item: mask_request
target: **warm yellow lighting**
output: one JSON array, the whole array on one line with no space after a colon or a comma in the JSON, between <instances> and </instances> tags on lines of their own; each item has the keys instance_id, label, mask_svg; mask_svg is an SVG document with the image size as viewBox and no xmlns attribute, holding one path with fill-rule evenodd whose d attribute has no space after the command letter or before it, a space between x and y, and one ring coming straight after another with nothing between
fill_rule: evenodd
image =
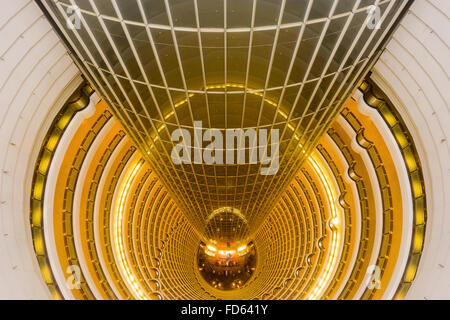
<instances>
[{"instance_id":1,"label":"warm yellow lighting","mask_svg":"<svg viewBox=\"0 0 450 320\"><path fill-rule=\"evenodd\" d=\"M48 284L48 283L52 283L51 269L50 268L48 264L41 264L40 267L41 272L45 282Z\"/></svg>"},{"instance_id":2,"label":"warm yellow lighting","mask_svg":"<svg viewBox=\"0 0 450 320\"><path fill-rule=\"evenodd\" d=\"M243 251L248 247L245 245L240 247L236 250L239 252Z\"/></svg>"},{"instance_id":3,"label":"warm yellow lighting","mask_svg":"<svg viewBox=\"0 0 450 320\"><path fill-rule=\"evenodd\" d=\"M36 175L33 191L33 198L37 199L38 200L42 200L42 198L44 187L44 179L42 175Z\"/></svg>"},{"instance_id":4,"label":"warm yellow lighting","mask_svg":"<svg viewBox=\"0 0 450 320\"><path fill-rule=\"evenodd\" d=\"M312 292L306 297L310 300L318 299L323 294L325 287L333 272L337 263L338 257L340 250L340 235L342 231L342 226L340 226L337 208L335 204L335 199L337 199L336 192L332 185L330 177L325 174L325 170L322 169L318 162L312 155L308 160L319 177L326 191L327 198L331 208L331 222L334 227L332 231L332 235L330 244L331 250L322 273L311 290Z\"/></svg>"},{"instance_id":5,"label":"warm yellow lighting","mask_svg":"<svg viewBox=\"0 0 450 320\"><path fill-rule=\"evenodd\" d=\"M174 116L174 111L171 111L171 112L167 114L164 118L166 120L172 116L173 114Z\"/></svg>"},{"instance_id":6,"label":"warm yellow lighting","mask_svg":"<svg viewBox=\"0 0 450 320\"><path fill-rule=\"evenodd\" d=\"M213 252L209 250L205 250L205 254L207 254L209 256L214 257L215 256L215 252Z\"/></svg>"},{"instance_id":7,"label":"warm yellow lighting","mask_svg":"<svg viewBox=\"0 0 450 320\"><path fill-rule=\"evenodd\" d=\"M232 207L222 207L220 208L215 210L207 217L206 222L208 222L212 219L217 215L222 213L227 212L231 213L243 220L244 223L247 223L246 217L242 214L240 210Z\"/></svg>"},{"instance_id":8,"label":"warm yellow lighting","mask_svg":"<svg viewBox=\"0 0 450 320\"><path fill-rule=\"evenodd\" d=\"M245 87L243 84L229 83L225 84L217 85L210 85L206 87L206 90L216 89L235 88L244 89ZM263 93L256 91L254 90L256 89L247 88L246 92L249 94L255 95L256 96L263 97ZM277 107L278 103L272 100L265 97L264 96L264 101L270 105ZM186 98L174 104L174 107L177 108L182 105L188 102L188 98ZM278 109L278 113L286 120L288 116L283 111L279 110ZM175 113L172 111L163 117L166 120L171 117ZM187 96L190 98L194 96L196 94L192 93L191 93Z\"/></svg>"},{"instance_id":9,"label":"warm yellow lighting","mask_svg":"<svg viewBox=\"0 0 450 320\"><path fill-rule=\"evenodd\" d=\"M331 223L335 226L337 226L339 223L339 218L337 217L335 217L331 219Z\"/></svg>"},{"instance_id":10,"label":"warm yellow lighting","mask_svg":"<svg viewBox=\"0 0 450 320\"><path fill-rule=\"evenodd\" d=\"M174 107L176 108L182 105L188 101L188 99L185 99L175 104ZM188 95L189 98L195 95L192 93Z\"/></svg>"},{"instance_id":11,"label":"warm yellow lighting","mask_svg":"<svg viewBox=\"0 0 450 320\"><path fill-rule=\"evenodd\" d=\"M285 119L289 118L288 117L288 115L284 112L281 110L279 110L278 113Z\"/></svg>"},{"instance_id":12,"label":"warm yellow lighting","mask_svg":"<svg viewBox=\"0 0 450 320\"><path fill-rule=\"evenodd\" d=\"M230 83L222 85L211 85L206 87L206 90L215 89L236 88L240 88L244 89L245 87L241 84ZM263 97L262 93L257 91L253 91L256 89L247 88L247 93L261 97ZM278 107L278 103L265 97L264 96L264 101L270 105L275 106L273 107ZM277 112L280 116L287 120L289 116L283 111L279 108ZM187 98L180 101L173 106L176 108L188 102L188 98ZM164 120L168 120L172 116L175 114L173 110L164 116ZM296 128L292 124L288 123L287 126L290 130L294 132ZM300 138L295 132L293 137L299 142ZM163 125L158 128L158 132L159 132L166 127ZM192 93L187 96L190 98L196 94ZM306 154L305 149L301 153ZM300 143L298 146L302 148L303 147ZM159 137L156 137L157 141Z\"/></svg>"},{"instance_id":13,"label":"warm yellow lighting","mask_svg":"<svg viewBox=\"0 0 450 320\"><path fill-rule=\"evenodd\" d=\"M42 213L41 202L39 201L33 200L31 206L31 212L32 212L31 216L32 226L35 227L41 227L42 225L42 219L43 221Z\"/></svg>"},{"instance_id":14,"label":"warm yellow lighting","mask_svg":"<svg viewBox=\"0 0 450 320\"><path fill-rule=\"evenodd\" d=\"M44 255L45 251L45 246L43 236L41 232L36 232L33 237L34 245L35 250L37 255Z\"/></svg>"},{"instance_id":15,"label":"warm yellow lighting","mask_svg":"<svg viewBox=\"0 0 450 320\"><path fill-rule=\"evenodd\" d=\"M41 160L38 167L38 171L42 174L46 174L50 164L52 155L49 151L45 150L43 153Z\"/></svg>"},{"instance_id":16,"label":"warm yellow lighting","mask_svg":"<svg viewBox=\"0 0 450 320\"><path fill-rule=\"evenodd\" d=\"M143 164L141 159L134 167L124 180L124 183L119 194L117 206L117 210L115 210L113 234L115 247L118 257L118 264L125 276L125 279L128 283L137 297L140 299L149 299L144 290L140 286L127 262L124 248L122 231L123 225L122 225L124 217L125 205L128 194L133 181Z\"/></svg>"},{"instance_id":17,"label":"warm yellow lighting","mask_svg":"<svg viewBox=\"0 0 450 320\"><path fill-rule=\"evenodd\" d=\"M233 255L237 252L234 250L220 250L217 252L221 255L226 255L231 254L229 255Z\"/></svg>"},{"instance_id":18,"label":"warm yellow lighting","mask_svg":"<svg viewBox=\"0 0 450 320\"><path fill-rule=\"evenodd\" d=\"M55 149L60 139L61 134L59 133L55 133L57 134L52 134L49 138L47 142L46 147L49 151L53 152Z\"/></svg>"},{"instance_id":19,"label":"warm yellow lighting","mask_svg":"<svg viewBox=\"0 0 450 320\"><path fill-rule=\"evenodd\" d=\"M69 123L72 117L72 114L68 112L69 113L64 114L58 122L57 125L61 130L65 128Z\"/></svg>"},{"instance_id":20,"label":"warm yellow lighting","mask_svg":"<svg viewBox=\"0 0 450 320\"><path fill-rule=\"evenodd\" d=\"M207 245L207 249L213 252L216 252L218 250L214 247L209 245Z\"/></svg>"}]
</instances>

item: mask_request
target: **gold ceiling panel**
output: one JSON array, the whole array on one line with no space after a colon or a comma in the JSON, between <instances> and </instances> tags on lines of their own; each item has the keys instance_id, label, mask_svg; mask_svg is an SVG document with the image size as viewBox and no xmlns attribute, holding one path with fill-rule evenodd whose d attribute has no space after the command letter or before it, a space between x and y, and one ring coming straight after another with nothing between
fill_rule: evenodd
<instances>
[{"instance_id":1,"label":"gold ceiling panel","mask_svg":"<svg viewBox=\"0 0 450 320\"><path fill-rule=\"evenodd\" d=\"M81 68L117 117L178 205L201 236L208 241L230 237L239 242L244 242L256 232L298 170L373 62L382 45L408 1L377 1L214 0L144 0L132 1L70 0L61 1L41 1L59 27L60 33L73 52ZM214 128L224 133L229 129L253 129L259 133L266 129L270 132L270 143L279 147L279 154L271 150L272 162L279 155L279 161L270 175L262 175L261 170L268 164L246 162L241 164L206 163L202 161L179 164L174 163L171 153L176 144L171 138L173 131L184 128L193 136ZM212 213L223 208L237 209L245 219L231 217L232 221L215 232L207 222ZM368 7L373 4L380 8L381 26L375 26L368 16ZM191 155L206 151L206 142L187 148ZM217 150L237 152L238 147L228 145ZM249 142L245 147L249 159L251 150ZM67 21L76 22L69 29ZM273 130L279 130L278 140ZM202 129L195 128L200 122Z\"/></svg>"}]
</instances>

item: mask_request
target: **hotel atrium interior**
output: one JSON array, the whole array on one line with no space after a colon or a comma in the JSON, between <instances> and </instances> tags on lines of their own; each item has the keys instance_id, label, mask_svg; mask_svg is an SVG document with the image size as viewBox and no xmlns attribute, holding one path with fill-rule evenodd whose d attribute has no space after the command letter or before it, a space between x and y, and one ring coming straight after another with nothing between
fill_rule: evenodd
<instances>
[{"instance_id":1,"label":"hotel atrium interior","mask_svg":"<svg viewBox=\"0 0 450 320\"><path fill-rule=\"evenodd\" d=\"M450 198L450 79L450 0L1 0L0 21L0 299L117 300L331 300L450 299Z\"/></svg>"}]
</instances>

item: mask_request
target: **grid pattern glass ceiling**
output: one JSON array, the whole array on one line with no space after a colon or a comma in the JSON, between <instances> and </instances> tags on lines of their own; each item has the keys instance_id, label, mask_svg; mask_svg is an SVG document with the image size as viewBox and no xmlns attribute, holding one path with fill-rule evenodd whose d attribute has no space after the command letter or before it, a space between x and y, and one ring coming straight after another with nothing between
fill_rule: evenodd
<instances>
[{"instance_id":1,"label":"grid pattern glass ceiling","mask_svg":"<svg viewBox=\"0 0 450 320\"><path fill-rule=\"evenodd\" d=\"M254 232L292 178L372 63L382 43L408 0L134 0L45 0L45 5L73 50L82 69L115 113L187 216L205 238L214 238L214 230L220 230L219 219L208 219L215 210L224 207L237 209L246 219L236 218L226 233L234 232L234 240L244 239ZM260 175L261 164L223 165L189 164L175 165L169 156L175 144L169 137L176 128L185 128L193 132L194 121L202 121L203 128L229 128L280 129L280 161L278 173L271 176ZM67 19L73 18L73 5L80 8L80 29L67 29ZM370 5L377 5L380 15L380 28L373 28L375 22L367 17Z\"/></svg>"}]
</instances>

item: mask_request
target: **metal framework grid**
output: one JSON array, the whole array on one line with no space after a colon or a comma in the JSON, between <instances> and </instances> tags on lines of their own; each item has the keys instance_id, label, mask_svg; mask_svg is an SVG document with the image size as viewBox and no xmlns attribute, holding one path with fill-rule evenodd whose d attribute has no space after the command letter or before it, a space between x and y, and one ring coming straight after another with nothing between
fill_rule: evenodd
<instances>
[{"instance_id":1,"label":"metal framework grid","mask_svg":"<svg viewBox=\"0 0 450 320\"><path fill-rule=\"evenodd\" d=\"M207 219L214 210L223 207L237 208L245 217L246 227L240 228L243 219L235 219L232 225L227 227L227 234L234 230L233 238L245 240L255 231L336 115L375 59L383 42L409 0L116 0L44 0L44 4L78 59L81 68L117 116L186 215L201 234L214 239L213 230L221 229L221 219ZM175 128L186 128L193 132L194 121L202 121L205 128L280 129L280 161L278 173L272 176L260 176L260 164L226 165L207 164L174 165L170 156L174 144L169 137ZM380 9L380 28L368 28L372 22L367 9L374 4ZM76 15L75 6L79 8L80 29L69 29L66 22ZM206 220L216 224L207 227Z\"/></svg>"}]
</instances>

